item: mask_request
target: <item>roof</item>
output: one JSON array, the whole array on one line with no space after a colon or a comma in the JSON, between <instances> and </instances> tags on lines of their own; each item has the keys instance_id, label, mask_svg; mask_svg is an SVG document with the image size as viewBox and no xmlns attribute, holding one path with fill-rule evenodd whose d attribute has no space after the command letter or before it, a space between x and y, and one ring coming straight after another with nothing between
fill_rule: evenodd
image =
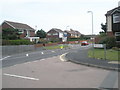
<instances>
[{"instance_id":1,"label":"roof","mask_svg":"<svg viewBox=\"0 0 120 90\"><path fill-rule=\"evenodd\" d=\"M112 14L116 11L119 11L120 13L120 6L117 7L111 10L107 11L108 12L104 15L108 16Z\"/></svg>"},{"instance_id":2,"label":"roof","mask_svg":"<svg viewBox=\"0 0 120 90\"><path fill-rule=\"evenodd\" d=\"M67 30L65 31L71 34L81 34L79 31L70 29L70 31Z\"/></svg>"},{"instance_id":3,"label":"roof","mask_svg":"<svg viewBox=\"0 0 120 90\"><path fill-rule=\"evenodd\" d=\"M92 34L94 35L83 35L87 37L93 37L94 38L98 35Z\"/></svg>"},{"instance_id":4,"label":"roof","mask_svg":"<svg viewBox=\"0 0 120 90\"><path fill-rule=\"evenodd\" d=\"M4 22L8 24L11 26L15 29L24 29L31 30L35 30L33 28L26 24L16 22L6 21Z\"/></svg>"},{"instance_id":5,"label":"roof","mask_svg":"<svg viewBox=\"0 0 120 90\"><path fill-rule=\"evenodd\" d=\"M63 31L61 29L53 28L50 30L55 30L57 32L63 33Z\"/></svg>"},{"instance_id":6,"label":"roof","mask_svg":"<svg viewBox=\"0 0 120 90\"><path fill-rule=\"evenodd\" d=\"M78 31L74 31L78 34L82 34Z\"/></svg>"}]
</instances>

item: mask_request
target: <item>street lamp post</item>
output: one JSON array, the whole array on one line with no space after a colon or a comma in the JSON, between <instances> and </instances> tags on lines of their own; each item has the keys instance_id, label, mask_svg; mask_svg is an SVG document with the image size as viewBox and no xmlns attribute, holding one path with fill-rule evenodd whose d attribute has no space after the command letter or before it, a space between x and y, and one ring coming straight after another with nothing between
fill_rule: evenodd
<instances>
[{"instance_id":1,"label":"street lamp post","mask_svg":"<svg viewBox=\"0 0 120 90\"><path fill-rule=\"evenodd\" d=\"M94 56L94 43L93 32L94 34L93 25L93 12L92 11L88 11L88 13L91 13L92 17L92 42L93 54L93 58Z\"/></svg>"}]
</instances>

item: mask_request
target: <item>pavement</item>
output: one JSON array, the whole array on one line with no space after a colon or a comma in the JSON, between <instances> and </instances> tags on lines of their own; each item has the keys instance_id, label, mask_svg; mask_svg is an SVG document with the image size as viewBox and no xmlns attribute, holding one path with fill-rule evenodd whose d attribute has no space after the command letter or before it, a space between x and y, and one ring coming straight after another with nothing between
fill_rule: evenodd
<instances>
[{"instance_id":1,"label":"pavement","mask_svg":"<svg viewBox=\"0 0 120 90\"><path fill-rule=\"evenodd\" d=\"M79 50L67 53L62 55L62 58L66 61L70 61L75 63L84 65L89 66L100 68L105 69L111 70L120 71L120 63L117 61L102 60L93 58L89 58L87 54L87 53L89 49L82 49L84 50Z\"/></svg>"},{"instance_id":2,"label":"pavement","mask_svg":"<svg viewBox=\"0 0 120 90\"><path fill-rule=\"evenodd\" d=\"M2 71L2 84L3 90L7 90L3 88L97 88L95 89L98 90L110 90L108 89L103 89L105 88L118 88L118 72L114 71L101 69L92 67L87 67L83 65L79 65L74 63L68 62L63 62L60 60L60 56L52 56L54 57L47 58L29 62L18 64L8 67L3 68ZM81 90L83 89L79 89ZM119 89L115 89L117 90Z\"/></svg>"}]
</instances>

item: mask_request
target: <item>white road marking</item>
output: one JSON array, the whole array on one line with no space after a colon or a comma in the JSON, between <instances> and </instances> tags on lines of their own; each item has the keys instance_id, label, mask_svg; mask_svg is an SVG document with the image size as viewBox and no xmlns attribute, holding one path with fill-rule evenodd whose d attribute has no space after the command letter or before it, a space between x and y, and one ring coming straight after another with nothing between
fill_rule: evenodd
<instances>
[{"instance_id":1,"label":"white road marking","mask_svg":"<svg viewBox=\"0 0 120 90\"><path fill-rule=\"evenodd\" d=\"M41 54L44 54L42 51Z\"/></svg>"},{"instance_id":2,"label":"white road marking","mask_svg":"<svg viewBox=\"0 0 120 90\"><path fill-rule=\"evenodd\" d=\"M52 51L50 52L54 52L56 51Z\"/></svg>"},{"instance_id":3,"label":"white road marking","mask_svg":"<svg viewBox=\"0 0 120 90\"><path fill-rule=\"evenodd\" d=\"M39 60L42 61L46 59L44 59Z\"/></svg>"},{"instance_id":4,"label":"white road marking","mask_svg":"<svg viewBox=\"0 0 120 90\"><path fill-rule=\"evenodd\" d=\"M1 60L3 60L12 56L7 56L5 57L0 59Z\"/></svg>"},{"instance_id":5,"label":"white road marking","mask_svg":"<svg viewBox=\"0 0 120 90\"><path fill-rule=\"evenodd\" d=\"M26 54L27 58L29 55L30 54Z\"/></svg>"},{"instance_id":6,"label":"white road marking","mask_svg":"<svg viewBox=\"0 0 120 90\"><path fill-rule=\"evenodd\" d=\"M40 80L37 78L35 78L23 76L10 74L4 73L5 76L15 77L24 79L35 80Z\"/></svg>"},{"instance_id":7,"label":"white road marking","mask_svg":"<svg viewBox=\"0 0 120 90\"><path fill-rule=\"evenodd\" d=\"M63 56L64 56L68 53L64 53L66 54L62 54L60 57L60 60L63 61L68 61L64 59L63 60Z\"/></svg>"}]
</instances>

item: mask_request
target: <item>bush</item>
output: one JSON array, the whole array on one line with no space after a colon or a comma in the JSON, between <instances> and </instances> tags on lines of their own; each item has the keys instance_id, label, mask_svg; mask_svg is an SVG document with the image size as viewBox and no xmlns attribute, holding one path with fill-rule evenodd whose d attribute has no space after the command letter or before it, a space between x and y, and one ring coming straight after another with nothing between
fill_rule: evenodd
<instances>
[{"instance_id":1,"label":"bush","mask_svg":"<svg viewBox=\"0 0 120 90\"><path fill-rule=\"evenodd\" d=\"M31 42L28 40L2 40L2 45L30 45L34 43L32 42Z\"/></svg>"},{"instance_id":2,"label":"bush","mask_svg":"<svg viewBox=\"0 0 120 90\"><path fill-rule=\"evenodd\" d=\"M120 49L117 47L112 47L112 49L118 51Z\"/></svg>"},{"instance_id":3,"label":"bush","mask_svg":"<svg viewBox=\"0 0 120 90\"><path fill-rule=\"evenodd\" d=\"M68 38L68 41L74 41L83 40L87 40L91 38L89 37L87 37L83 35L82 34L80 38Z\"/></svg>"},{"instance_id":4,"label":"bush","mask_svg":"<svg viewBox=\"0 0 120 90\"><path fill-rule=\"evenodd\" d=\"M107 37L103 37L99 42L99 44L106 44L106 48L109 49L113 47L115 47L116 43L115 37L105 36Z\"/></svg>"}]
</instances>

